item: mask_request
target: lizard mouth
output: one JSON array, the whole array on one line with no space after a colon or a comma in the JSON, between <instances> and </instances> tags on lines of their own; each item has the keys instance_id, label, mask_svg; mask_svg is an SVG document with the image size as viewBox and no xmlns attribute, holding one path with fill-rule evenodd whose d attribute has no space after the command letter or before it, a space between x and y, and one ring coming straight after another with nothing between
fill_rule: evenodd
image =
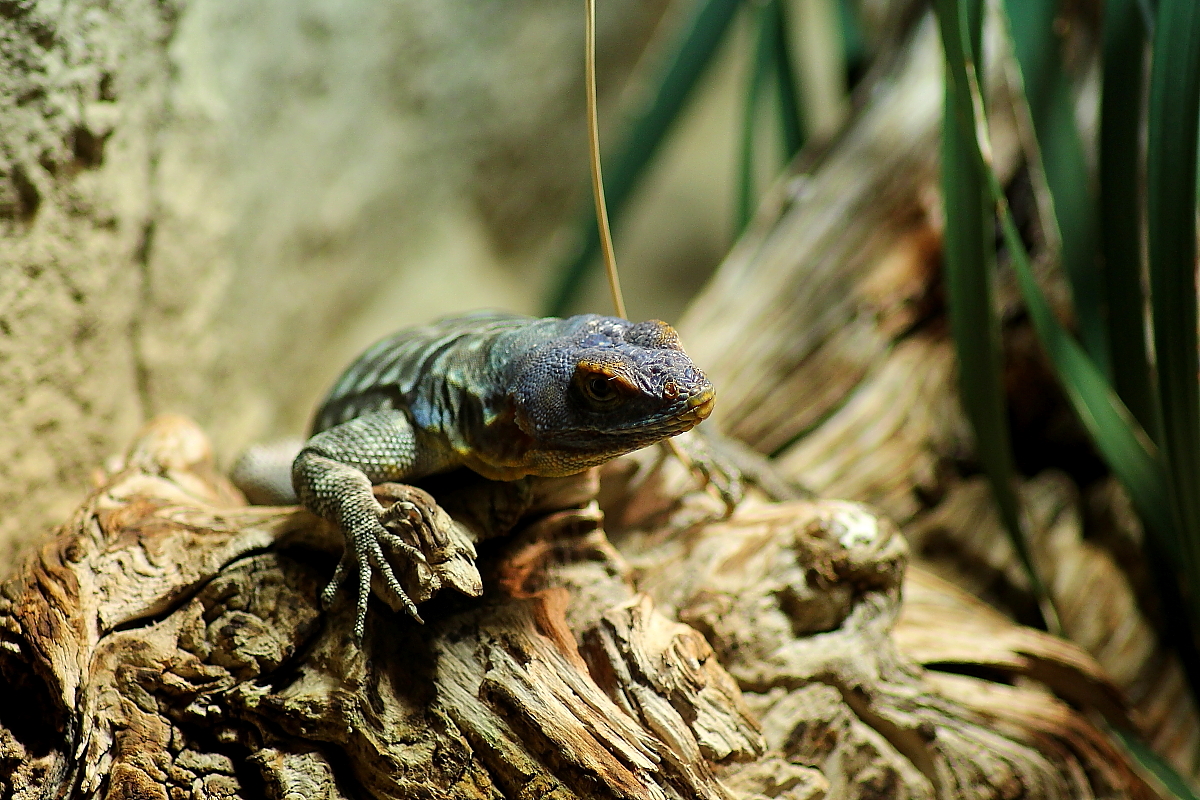
<instances>
[{"instance_id":1,"label":"lizard mouth","mask_svg":"<svg viewBox=\"0 0 1200 800\"><path fill-rule=\"evenodd\" d=\"M683 419L697 423L709 417L715 405L715 389L709 387L702 392L689 398L687 402L688 408L684 413Z\"/></svg>"}]
</instances>

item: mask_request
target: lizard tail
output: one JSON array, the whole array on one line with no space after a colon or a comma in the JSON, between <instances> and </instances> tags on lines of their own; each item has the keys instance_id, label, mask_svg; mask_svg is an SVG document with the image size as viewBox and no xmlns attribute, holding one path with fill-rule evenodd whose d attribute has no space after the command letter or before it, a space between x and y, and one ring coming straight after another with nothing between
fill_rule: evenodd
<instances>
[{"instance_id":1,"label":"lizard tail","mask_svg":"<svg viewBox=\"0 0 1200 800\"><path fill-rule=\"evenodd\" d=\"M303 439L292 437L249 447L238 459L231 472L231 479L253 505L295 505L298 501L292 482L292 464L305 443Z\"/></svg>"}]
</instances>

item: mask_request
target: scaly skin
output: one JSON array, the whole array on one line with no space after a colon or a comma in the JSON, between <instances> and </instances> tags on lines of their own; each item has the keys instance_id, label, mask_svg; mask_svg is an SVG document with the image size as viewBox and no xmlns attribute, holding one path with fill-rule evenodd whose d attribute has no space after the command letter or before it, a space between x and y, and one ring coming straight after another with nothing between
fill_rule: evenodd
<instances>
[{"instance_id":1,"label":"scaly skin","mask_svg":"<svg viewBox=\"0 0 1200 800\"><path fill-rule=\"evenodd\" d=\"M292 482L302 505L341 526L348 544L323 597L328 602L352 571L358 578L357 638L363 635L373 568L414 619L421 620L384 554L384 547L421 562L423 555L385 527L421 513L421 508L401 503L385 512L372 495L371 485L388 481L408 481L463 466L493 480L515 480L531 475L553 477L573 474L692 428L711 413L714 387L683 351L673 328L657 320L635 324L619 318L585 315L562 319L491 313L443 320L428 326L404 330L368 349L339 379L316 416L313 434L292 465Z\"/></svg>"}]
</instances>

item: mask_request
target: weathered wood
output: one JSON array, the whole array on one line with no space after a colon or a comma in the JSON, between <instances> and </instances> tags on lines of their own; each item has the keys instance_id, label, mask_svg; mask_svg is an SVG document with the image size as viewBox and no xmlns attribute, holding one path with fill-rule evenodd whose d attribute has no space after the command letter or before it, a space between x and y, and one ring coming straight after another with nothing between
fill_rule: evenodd
<instances>
[{"instance_id":1,"label":"weathered wood","mask_svg":"<svg viewBox=\"0 0 1200 800\"><path fill-rule=\"evenodd\" d=\"M900 601L908 550L903 536L890 522L855 503L821 501L775 504L747 501L730 520L697 525L686 501L675 513L690 523L677 526L650 497L687 481L675 465L642 455L635 471L627 462L606 470L632 489L626 495L611 488L605 508L623 527L611 535L632 566L639 585L666 612L702 631L761 719L770 754L820 768L831 783L830 797L1154 797L1128 767L1119 752L1079 709L1101 713L1114 725L1133 726L1123 697L1093 660L1074 644L1011 623L978 603L962 615L978 638L952 638L969 627L939 627L936 613L917 618ZM993 680L921 669L909 652L936 662L984 667ZM906 586L928 584L922 572ZM918 637L931 637L923 652Z\"/></svg>"},{"instance_id":2,"label":"weathered wood","mask_svg":"<svg viewBox=\"0 0 1200 800\"><path fill-rule=\"evenodd\" d=\"M158 420L63 529L5 583L0 594L0 670L9 688L0 698L0 787L14 797L642 798L1005 797L1148 797L1147 791L1085 718L1044 693L977 681L948 689L901 655L891 641L907 550L893 526L854 504L823 502L774 504L752 501L726 522L711 520L721 501L690 488L690 478L674 461L647 480L656 452L613 466L604 496L614 519L623 519L622 554L607 541L597 503L545 513L554 500L584 501L597 488L593 475L573 486L555 481L534 492L544 511L511 536L482 543L477 563L484 593L478 599L445 588L422 607L423 627L375 603L362 649L351 642L352 607L345 600L322 612L316 596L334 565L340 537L325 522L295 509L246 507L213 468L202 433L184 419ZM1107 686L1088 658L1062 643L1064 672ZM1043 716L988 715L987 697L1008 693ZM1113 714L1119 695L1107 704L1083 704Z\"/></svg>"},{"instance_id":3,"label":"weathered wood","mask_svg":"<svg viewBox=\"0 0 1200 800\"><path fill-rule=\"evenodd\" d=\"M1108 677L1132 702L1151 743L1187 774L1196 774L1200 763L1200 732L1180 662L1173 652L1163 647L1130 575L1118 565L1119 550L1109 549L1084 536L1084 514L1077 488L1066 475L1048 470L1020 486L1033 551L1057 605L1065 635L1093 655ZM906 536L929 570L1010 612L1028 600L1027 581L996 513L985 481L975 477L953 487L938 504L905 527ZM998 643L994 611L925 571L914 571L900 625L902 648L924 663L987 665L984 643ZM1111 526L1136 524L1126 497L1111 480L1092 489L1092 513L1106 517ZM1140 552L1135 542L1125 542L1126 564L1140 564ZM920 628L938 632L933 636L912 636ZM935 638L942 653L926 649ZM1035 632L1022 630L1022 638Z\"/></svg>"},{"instance_id":4,"label":"weathered wood","mask_svg":"<svg viewBox=\"0 0 1200 800\"><path fill-rule=\"evenodd\" d=\"M619 561L604 541L595 506L551 515L500 546L489 562L497 589L480 601L446 595L423 607L429 624L420 627L381 607L373 610L362 650L352 644L347 603L321 614L316 596L336 557L340 536L323 521L294 509L248 508L213 470L204 437L188 421L167 418L152 425L127 460L62 531L4 585L0 613L2 672L12 688L0 701L5 789L20 796L192 797L283 796L301 786L331 797L732 797L714 778L712 763L760 754L762 739L733 684L695 631L662 618L620 579ZM568 604L578 625L604 620L592 661L628 678L607 687L621 703L636 697L638 715L627 714L592 678L575 642L587 629L567 626ZM553 578L556 570L580 573L591 590L571 600ZM411 488L385 488L382 495L411 497ZM554 569L538 559L553 553Z\"/></svg>"}]
</instances>

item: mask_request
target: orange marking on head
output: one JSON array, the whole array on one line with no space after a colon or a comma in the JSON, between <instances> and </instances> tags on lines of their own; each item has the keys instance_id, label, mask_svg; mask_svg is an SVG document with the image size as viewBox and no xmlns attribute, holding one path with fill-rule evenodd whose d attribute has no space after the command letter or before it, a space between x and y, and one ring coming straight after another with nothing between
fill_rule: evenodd
<instances>
[{"instance_id":1,"label":"orange marking on head","mask_svg":"<svg viewBox=\"0 0 1200 800\"><path fill-rule=\"evenodd\" d=\"M670 324L660 320L651 320L650 322L658 323L660 329L659 334L658 346L665 347L682 348L678 334Z\"/></svg>"},{"instance_id":2,"label":"orange marking on head","mask_svg":"<svg viewBox=\"0 0 1200 800\"><path fill-rule=\"evenodd\" d=\"M610 379L620 387L630 392L635 392L639 391L635 383L630 379L627 365L617 359L607 360L600 360L586 359L579 362L578 368L587 372Z\"/></svg>"}]
</instances>

